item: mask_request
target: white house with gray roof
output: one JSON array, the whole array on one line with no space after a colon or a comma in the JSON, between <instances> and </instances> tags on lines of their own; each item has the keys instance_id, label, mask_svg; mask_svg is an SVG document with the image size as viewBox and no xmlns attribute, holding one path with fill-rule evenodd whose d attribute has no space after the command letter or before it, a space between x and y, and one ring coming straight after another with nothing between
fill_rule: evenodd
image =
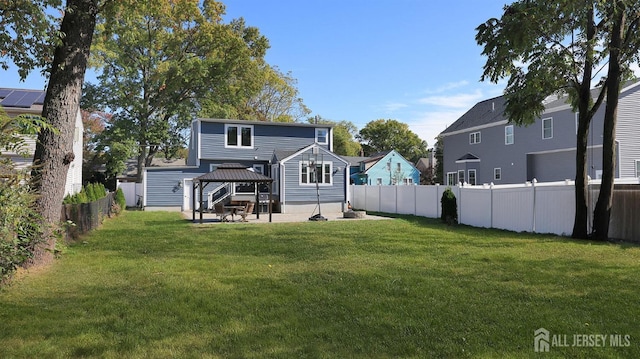
<instances>
[{"instance_id":1,"label":"white house with gray roof","mask_svg":"<svg viewBox=\"0 0 640 359\"><path fill-rule=\"evenodd\" d=\"M463 182L474 185L489 183L500 184L523 183L535 179L540 182L558 181L575 178L576 139L578 116L567 102L566 96L546 104L544 114L527 126L520 126L510 123L504 115L505 97L501 96L479 102L439 135L442 136L444 181L447 186ZM617 153L616 177L640 177L640 120L640 82L632 82L622 89L620 96L616 133ZM588 175L592 178L601 178L602 168L603 123L605 106L603 102L593 119L590 127L587 153Z\"/></svg>"}]
</instances>

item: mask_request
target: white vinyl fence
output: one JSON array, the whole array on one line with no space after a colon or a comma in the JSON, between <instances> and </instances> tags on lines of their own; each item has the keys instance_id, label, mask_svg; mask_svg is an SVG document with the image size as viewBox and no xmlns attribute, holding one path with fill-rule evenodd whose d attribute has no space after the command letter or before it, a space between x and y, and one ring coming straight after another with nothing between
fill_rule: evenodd
<instances>
[{"instance_id":1,"label":"white vinyl fence","mask_svg":"<svg viewBox=\"0 0 640 359\"><path fill-rule=\"evenodd\" d=\"M125 182L117 182L117 188L122 188L126 201L126 205L129 207L136 207L139 197L142 201L143 191L143 183Z\"/></svg>"},{"instance_id":2,"label":"white vinyl fence","mask_svg":"<svg viewBox=\"0 0 640 359\"><path fill-rule=\"evenodd\" d=\"M574 182L569 180L561 182L539 183L530 183L511 185L451 186L457 201L459 223L479 227L496 228L520 232L521 231L562 235L571 235L575 213ZM383 186L351 185L351 202L354 208L370 211L414 215L439 219L441 212L440 198L448 186ZM589 189L591 213L597 199L598 191ZM629 183L638 184L638 178L630 181L619 180L615 183ZM599 181L591 181L591 184L599 184Z\"/></svg>"}]
</instances>

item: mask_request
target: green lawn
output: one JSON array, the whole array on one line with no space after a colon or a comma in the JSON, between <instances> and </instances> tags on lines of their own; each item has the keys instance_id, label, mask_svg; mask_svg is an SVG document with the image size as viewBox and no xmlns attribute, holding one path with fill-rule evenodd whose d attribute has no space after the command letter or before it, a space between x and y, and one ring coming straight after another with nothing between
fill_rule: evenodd
<instances>
[{"instance_id":1,"label":"green lawn","mask_svg":"<svg viewBox=\"0 0 640 359\"><path fill-rule=\"evenodd\" d=\"M338 221L301 223L192 225L174 213L126 212L68 249L51 268L30 272L0 292L0 358L98 357L111 358L261 358L265 357L294 358L579 357L640 357L640 247L572 241L555 237L442 225L436 220L408 217L379 221ZM549 354L534 353L534 331L543 326L553 334L566 335L566 344L573 345L573 334L629 335L628 347L611 347L608 337L605 347L551 347Z\"/></svg>"}]
</instances>

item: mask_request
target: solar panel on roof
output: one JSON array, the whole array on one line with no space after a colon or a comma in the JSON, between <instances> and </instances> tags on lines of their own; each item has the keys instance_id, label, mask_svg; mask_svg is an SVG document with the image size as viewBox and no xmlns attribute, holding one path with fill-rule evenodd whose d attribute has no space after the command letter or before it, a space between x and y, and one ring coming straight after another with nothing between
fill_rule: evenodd
<instances>
[{"instance_id":1,"label":"solar panel on roof","mask_svg":"<svg viewBox=\"0 0 640 359\"><path fill-rule=\"evenodd\" d=\"M46 93L45 91L42 91L40 95L34 102L34 104L43 104L44 102L45 97Z\"/></svg>"},{"instance_id":2,"label":"solar panel on roof","mask_svg":"<svg viewBox=\"0 0 640 359\"><path fill-rule=\"evenodd\" d=\"M0 103L1 106L8 107L12 107L27 108L31 107L40 96L41 96L42 92L40 91L14 90L13 89Z\"/></svg>"},{"instance_id":3,"label":"solar panel on roof","mask_svg":"<svg viewBox=\"0 0 640 359\"><path fill-rule=\"evenodd\" d=\"M4 98L13 91L12 89L8 89L0 88L0 98Z\"/></svg>"},{"instance_id":4,"label":"solar panel on roof","mask_svg":"<svg viewBox=\"0 0 640 359\"><path fill-rule=\"evenodd\" d=\"M21 99L17 104L17 107L23 107L28 108L32 106L37 98L40 96L41 92L29 91L24 91L24 95Z\"/></svg>"}]
</instances>

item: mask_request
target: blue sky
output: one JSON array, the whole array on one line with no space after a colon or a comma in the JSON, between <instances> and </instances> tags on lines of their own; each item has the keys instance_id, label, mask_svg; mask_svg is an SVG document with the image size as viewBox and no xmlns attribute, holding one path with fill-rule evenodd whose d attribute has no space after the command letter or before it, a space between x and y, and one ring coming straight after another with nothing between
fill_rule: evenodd
<instances>
[{"instance_id":1,"label":"blue sky","mask_svg":"<svg viewBox=\"0 0 640 359\"><path fill-rule=\"evenodd\" d=\"M243 17L248 25L257 27L269 39L271 47L266 56L267 62L285 72L290 71L298 81L299 94L312 113L334 121L350 120L361 130L368 122L378 119L394 119L409 125L410 129L433 146L435 136L453 122L478 101L500 95L505 86L479 82L485 60L481 55L481 49L475 42L475 27L492 17L500 17L505 1L487 0L453 0L447 1L407 0L224 0L227 12L226 20ZM25 83L19 83L16 69L12 66L0 81L0 87L44 89L45 83L37 73L32 74ZM94 81L94 75L88 73L87 80Z\"/></svg>"}]
</instances>

